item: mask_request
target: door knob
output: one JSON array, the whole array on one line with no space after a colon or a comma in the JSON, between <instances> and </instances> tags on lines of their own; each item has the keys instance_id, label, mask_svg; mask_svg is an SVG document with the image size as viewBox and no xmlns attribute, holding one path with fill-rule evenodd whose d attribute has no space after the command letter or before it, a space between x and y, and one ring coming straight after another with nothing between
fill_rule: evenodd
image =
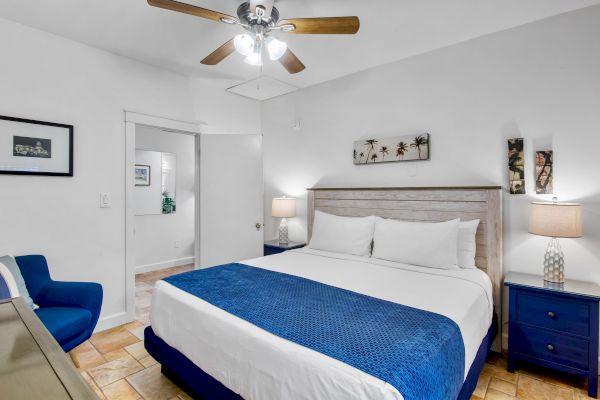
<instances>
[{"instance_id":1,"label":"door knob","mask_svg":"<svg viewBox=\"0 0 600 400\"><path fill-rule=\"evenodd\" d=\"M258 223L258 221L255 225L256 230L261 230L261 229L263 225L262 223Z\"/></svg>"}]
</instances>

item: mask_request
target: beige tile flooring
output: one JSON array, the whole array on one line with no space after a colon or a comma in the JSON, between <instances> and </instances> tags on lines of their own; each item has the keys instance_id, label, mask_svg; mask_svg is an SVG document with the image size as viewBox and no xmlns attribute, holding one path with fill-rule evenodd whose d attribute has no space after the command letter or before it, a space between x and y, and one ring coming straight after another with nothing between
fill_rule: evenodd
<instances>
[{"instance_id":1,"label":"beige tile flooring","mask_svg":"<svg viewBox=\"0 0 600 400\"><path fill-rule=\"evenodd\" d=\"M160 367L156 362L145 350L143 344L143 330L149 323L149 309L153 286L156 281L170 275L190 270L192 265L179 267L137 275L136 280L136 321L96 334L89 340L70 352L72 359L86 380L101 399L120 399L173 400L190 399L185 393L160 373ZM513 374L506 371L506 358L499 355L493 355L488 359L471 400L519 399L524 400L571 400L588 399L585 381L534 367L523 367Z\"/></svg>"},{"instance_id":2,"label":"beige tile flooring","mask_svg":"<svg viewBox=\"0 0 600 400\"><path fill-rule=\"evenodd\" d=\"M139 399L154 400L172 400L191 399L186 394L169 380L160 373L160 366L146 351L143 344L143 330L149 323L149 314L152 291L155 282L167 276L191 270L193 265L178 267L142 274L136 276L136 321L109 330L94 334L90 339L70 352L70 356L85 379L95 391L99 398L110 400L135 400Z\"/></svg>"}]
</instances>

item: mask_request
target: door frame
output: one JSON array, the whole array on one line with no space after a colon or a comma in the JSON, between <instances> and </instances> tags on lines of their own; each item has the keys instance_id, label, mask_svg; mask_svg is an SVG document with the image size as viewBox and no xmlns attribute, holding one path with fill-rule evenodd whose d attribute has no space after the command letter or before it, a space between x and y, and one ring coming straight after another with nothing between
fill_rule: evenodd
<instances>
[{"instance_id":1,"label":"door frame","mask_svg":"<svg viewBox=\"0 0 600 400\"><path fill-rule=\"evenodd\" d=\"M135 155L135 133L137 125L154 127L194 136L195 140L195 211L194 222L195 226L194 261L194 268L200 268L200 233L200 137L203 129L207 124L200 121L188 121L124 110L125 136L125 158L124 162L125 174L125 283L126 323L135 320L135 266L134 229L135 225L134 202L134 188L135 182L134 177Z\"/></svg>"}]
</instances>

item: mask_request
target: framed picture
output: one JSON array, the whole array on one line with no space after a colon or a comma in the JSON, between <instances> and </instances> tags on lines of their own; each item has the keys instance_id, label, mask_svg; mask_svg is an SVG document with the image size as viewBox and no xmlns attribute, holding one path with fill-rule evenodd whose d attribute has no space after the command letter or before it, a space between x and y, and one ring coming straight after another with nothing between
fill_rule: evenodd
<instances>
[{"instance_id":1,"label":"framed picture","mask_svg":"<svg viewBox=\"0 0 600 400\"><path fill-rule=\"evenodd\" d=\"M535 178L536 194L553 194L553 150L547 150L545 151L536 151L535 172Z\"/></svg>"},{"instance_id":2,"label":"framed picture","mask_svg":"<svg viewBox=\"0 0 600 400\"><path fill-rule=\"evenodd\" d=\"M427 133L420 134L394 137L382 139L371 139L355 141L353 148L353 160L355 165L361 165L382 163L426 160L430 160L430 135Z\"/></svg>"},{"instance_id":3,"label":"framed picture","mask_svg":"<svg viewBox=\"0 0 600 400\"><path fill-rule=\"evenodd\" d=\"M509 178L509 190L511 194L526 194L525 181L525 167L524 146L524 142L523 138L508 139L508 156Z\"/></svg>"},{"instance_id":4,"label":"framed picture","mask_svg":"<svg viewBox=\"0 0 600 400\"><path fill-rule=\"evenodd\" d=\"M33 175L60 176L73 176L73 125L68 125L10 117L0 116L0 174Z\"/></svg>"},{"instance_id":5,"label":"framed picture","mask_svg":"<svg viewBox=\"0 0 600 400\"><path fill-rule=\"evenodd\" d=\"M151 165L135 165L135 186L151 186Z\"/></svg>"}]
</instances>

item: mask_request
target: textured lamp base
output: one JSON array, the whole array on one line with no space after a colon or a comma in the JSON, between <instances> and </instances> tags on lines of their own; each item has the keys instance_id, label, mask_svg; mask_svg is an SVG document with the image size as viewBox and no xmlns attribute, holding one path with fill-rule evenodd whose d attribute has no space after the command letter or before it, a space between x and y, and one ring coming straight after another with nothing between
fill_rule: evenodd
<instances>
[{"instance_id":1,"label":"textured lamp base","mask_svg":"<svg viewBox=\"0 0 600 400\"><path fill-rule=\"evenodd\" d=\"M544 258L544 280L548 282L559 283L564 283L565 279L564 274L564 256L559 242L557 238L552 238L548 245Z\"/></svg>"},{"instance_id":2,"label":"textured lamp base","mask_svg":"<svg viewBox=\"0 0 600 400\"><path fill-rule=\"evenodd\" d=\"M286 218L282 218L279 228L279 233L278 237L280 245L281 244L288 244L289 242L287 220Z\"/></svg>"}]
</instances>

